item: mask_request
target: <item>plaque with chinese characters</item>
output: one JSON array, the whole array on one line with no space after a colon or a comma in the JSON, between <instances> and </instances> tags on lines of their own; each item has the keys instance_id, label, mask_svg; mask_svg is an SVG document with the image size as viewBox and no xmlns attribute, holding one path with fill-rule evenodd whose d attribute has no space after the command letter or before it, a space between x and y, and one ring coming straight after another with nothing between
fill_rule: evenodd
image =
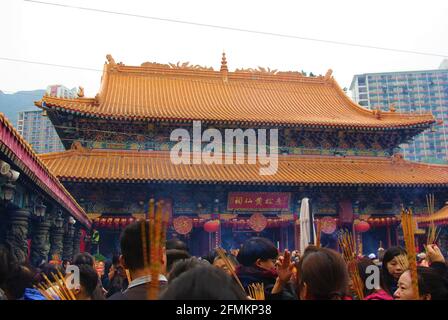
<instances>
[{"instance_id":1,"label":"plaque with chinese characters","mask_svg":"<svg viewBox=\"0 0 448 320\"><path fill-rule=\"evenodd\" d=\"M256 211L272 211L289 210L290 206L290 200L291 194L283 192L230 192L228 198L228 210Z\"/></svg>"}]
</instances>

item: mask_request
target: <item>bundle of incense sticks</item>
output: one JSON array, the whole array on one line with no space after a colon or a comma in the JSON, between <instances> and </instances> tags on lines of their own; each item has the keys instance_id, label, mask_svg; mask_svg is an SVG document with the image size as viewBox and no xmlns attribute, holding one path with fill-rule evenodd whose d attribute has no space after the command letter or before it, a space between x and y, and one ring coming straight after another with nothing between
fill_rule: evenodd
<instances>
[{"instance_id":1,"label":"bundle of incense sticks","mask_svg":"<svg viewBox=\"0 0 448 320\"><path fill-rule=\"evenodd\" d=\"M154 200L151 199L149 207L150 232L149 236L150 246L149 250L150 262L149 270L150 269L151 280L148 292L148 297L150 300L154 300L158 298L159 288L160 290L159 276L162 270L161 260L163 252L163 248L165 243L166 229L169 217L167 217L168 213L164 209L164 204L163 200L157 202L156 207L154 211Z\"/></svg>"},{"instance_id":2,"label":"bundle of incense sticks","mask_svg":"<svg viewBox=\"0 0 448 320\"><path fill-rule=\"evenodd\" d=\"M409 262L406 256L402 255L398 255L397 257L396 255L396 259L402 270L405 271L409 269Z\"/></svg>"},{"instance_id":3,"label":"bundle of incense sticks","mask_svg":"<svg viewBox=\"0 0 448 320\"><path fill-rule=\"evenodd\" d=\"M435 211L435 201L434 194L427 194L426 197L428 212L429 224L427 238L427 244L435 244L437 241L438 237L440 233L440 229L436 226L434 220L433 215Z\"/></svg>"},{"instance_id":4,"label":"bundle of incense sticks","mask_svg":"<svg viewBox=\"0 0 448 320\"><path fill-rule=\"evenodd\" d=\"M318 220L317 223L316 240L316 244L315 242L316 247L320 247L321 245L321 236L322 224L320 220Z\"/></svg>"},{"instance_id":5,"label":"bundle of incense sticks","mask_svg":"<svg viewBox=\"0 0 448 320\"><path fill-rule=\"evenodd\" d=\"M248 286L249 296L255 300L265 300L264 284L262 283L253 283Z\"/></svg>"},{"instance_id":6,"label":"bundle of incense sticks","mask_svg":"<svg viewBox=\"0 0 448 320\"><path fill-rule=\"evenodd\" d=\"M131 277L130 274L129 269L125 269L127 279L128 283L129 284L130 284L132 280L131 281Z\"/></svg>"},{"instance_id":7,"label":"bundle of incense sticks","mask_svg":"<svg viewBox=\"0 0 448 320\"><path fill-rule=\"evenodd\" d=\"M401 221L406 248L408 256L409 268L411 273L412 285L416 299L420 298L419 297L418 283L417 268L416 255L415 238L415 222L412 213L412 209L405 210L402 206L401 215Z\"/></svg>"},{"instance_id":8,"label":"bundle of incense sticks","mask_svg":"<svg viewBox=\"0 0 448 320\"><path fill-rule=\"evenodd\" d=\"M350 232L346 231L342 231L338 236L338 241L340 249L341 247L343 257L348 267L349 275L351 279L353 286L354 292L357 298L361 300L364 298L364 285L360 276L357 264L356 258L355 243L353 238Z\"/></svg>"},{"instance_id":9,"label":"bundle of incense sticks","mask_svg":"<svg viewBox=\"0 0 448 320\"><path fill-rule=\"evenodd\" d=\"M226 266L229 270L231 273L231 274L239 285L244 293L246 293L244 287L240 281L237 275L235 270L235 266L233 264L227 256L224 249L217 247L215 250L218 255L224 262Z\"/></svg>"},{"instance_id":10,"label":"bundle of incense sticks","mask_svg":"<svg viewBox=\"0 0 448 320\"><path fill-rule=\"evenodd\" d=\"M72 291L66 286L65 280L62 274L58 270L58 274L51 273L54 279L56 279L54 283L50 281L48 277L44 274L42 274L43 278L44 278L45 282L40 283L36 286L33 287L38 290L47 300L76 300L76 298Z\"/></svg>"}]
</instances>

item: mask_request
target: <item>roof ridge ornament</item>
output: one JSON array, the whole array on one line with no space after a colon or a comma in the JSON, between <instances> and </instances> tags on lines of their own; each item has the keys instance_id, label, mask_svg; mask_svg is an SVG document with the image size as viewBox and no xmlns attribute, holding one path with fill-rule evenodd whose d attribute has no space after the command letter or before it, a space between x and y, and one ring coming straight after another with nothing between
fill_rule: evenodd
<instances>
[{"instance_id":1,"label":"roof ridge ornament","mask_svg":"<svg viewBox=\"0 0 448 320\"><path fill-rule=\"evenodd\" d=\"M223 81L226 82L228 81L228 68L227 64L226 55L224 51L223 50L222 56L220 72L221 72L223 77Z\"/></svg>"},{"instance_id":2,"label":"roof ridge ornament","mask_svg":"<svg viewBox=\"0 0 448 320\"><path fill-rule=\"evenodd\" d=\"M372 114L379 120L381 119L382 115L382 111L378 106L376 109L372 111Z\"/></svg>"},{"instance_id":3,"label":"roof ridge ornament","mask_svg":"<svg viewBox=\"0 0 448 320\"><path fill-rule=\"evenodd\" d=\"M107 54L106 57L107 60L110 65L115 66L116 64L115 60L114 59L111 54Z\"/></svg>"},{"instance_id":4,"label":"roof ridge ornament","mask_svg":"<svg viewBox=\"0 0 448 320\"><path fill-rule=\"evenodd\" d=\"M77 95L79 98L83 98L84 96L84 88L80 86L79 86L78 90Z\"/></svg>"},{"instance_id":5,"label":"roof ridge ornament","mask_svg":"<svg viewBox=\"0 0 448 320\"><path fill-rule=\"evenodd\" d=\"M396 153L392 155L391 159L393 164L401 164L405 163L404 157L403 154L399 153Z\"/></svg>"},{"instance_id":6,"label":"roof ridge ornament","mask_svg":"<svg viewBox=\"0 0 448 320\"><path fill-rule=\"evenodd\" d=\"M86 152L88 150L84 147L83 147L80 141L74 141L71 146L71 150L74 150L82 152Z\"/></svg>"},{"instance_id":7,"label":"roof ridge ornament","mask_svg":"<svg viewBox=\"0 0 448 320\"><path fill-rule=\"evenodd\" d=\"M327 81L331 80L332 79L332 75L333 71L330 67L330 69L328 69L325 75L324 79Z\"/></svg>"},{"instance_id":8,"label":"roof ridge ornament","mask_svg":"<svg viewBox=\"0 0 448 320\"><path fill-rule=\"evenodd\" d=\"M181 64L181 63L179 60L176 64L172 63L168 63L168 64L171 68L172 69L183 69L190 70L209 71L214 71L212 67L207 67L199 65L191 65L188 61Z\"/></svg>"}]
</instances>

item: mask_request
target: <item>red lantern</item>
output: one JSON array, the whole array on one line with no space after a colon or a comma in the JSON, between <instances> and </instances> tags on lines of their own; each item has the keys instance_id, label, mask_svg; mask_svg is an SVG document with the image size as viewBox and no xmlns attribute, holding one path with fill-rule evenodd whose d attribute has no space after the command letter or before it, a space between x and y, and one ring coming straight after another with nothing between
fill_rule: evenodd
<instances>
[{"instance_id":1,"label":"red lantern","mask_svg":"<svg viewBox=\"0 0 448 320\"><path fill-rule=\"evenodd\" d=\"M210 233L215 232L217 232L219 228L220 222L219 220L209 220L211 221L207 221L204 225L204 230Z\"/></svg>"},{"instance_id":2,"label":"red lantern","mask_svg":"<svg viewBox=\"0 0 448 320\"><path fill-rule=\"evenodd\" d=\"M356 232L360 233L367 232L370 228L370 224L365 221L360 221L356 224L355 224L354 228Z\"/></svg>"},{"instance_id":3,"label":"red lantern","mask_svg":"<svg viewBox=\"0 0 448 320\"><path fill-rule=\"evenodd\" d=\"M99 222L99 226L101 227L105 227L106 225L107 219L105 218L100 218Z\"/></svg>"},{"instance_id":4,"label":"red lantern","mask_svg":"<svg viewBox=\"0 0 448 320\"><path fill-rule=\"evenodd\" d=\"M113 223L113 225L115 229L119 229L120 225L120 218L114 218Z\"/></svg>"},{"instance_id":5,"label":"red lantern","mask_svg":"<svg viewBox=\"0 0 448 320\"><path fill-rule=\"evenodd\" d=\"M121 218L120 222L120 226L123 228L124 228L128 225L128 221L130 221L126 218Z\"/></svg>"}]
</instances>

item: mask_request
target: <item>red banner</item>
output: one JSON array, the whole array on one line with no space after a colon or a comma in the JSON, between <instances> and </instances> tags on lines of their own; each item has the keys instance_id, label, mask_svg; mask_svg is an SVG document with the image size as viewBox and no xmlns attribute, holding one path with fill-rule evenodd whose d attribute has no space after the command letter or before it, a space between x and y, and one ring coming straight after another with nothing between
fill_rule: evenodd
<instances>
[{"instance_id":1,"label":"red banner","mask_svg":"<svg viewBox=\"0 0 448 320\"><path fill-rule=\"evenodd\" d=\"M290 193L274 192L230 192L228 199L228 210L243 210L268 211L289 210L290 198Z\"/></svg>"}]
</instances>

